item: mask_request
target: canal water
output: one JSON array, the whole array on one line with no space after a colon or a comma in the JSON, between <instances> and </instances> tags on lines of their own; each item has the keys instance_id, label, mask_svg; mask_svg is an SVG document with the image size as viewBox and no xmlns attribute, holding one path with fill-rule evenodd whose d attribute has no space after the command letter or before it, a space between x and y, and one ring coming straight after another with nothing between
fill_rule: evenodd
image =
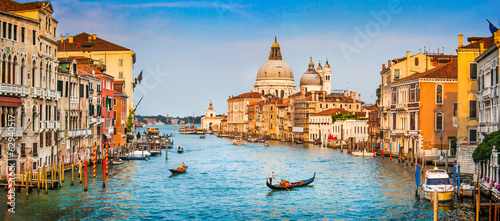
<instances>
[{"instance_id":1,"label":"canal water","mask_svg":"<svg viewBox=\"0 0 500 221\"><path fill-rule=\"evenodd\" d=\"M233 146L231 140L209 135L204 140L195 135L181 135L170 126L159 126L161 133L173 133L174 146L184 146L184 153L178 154L175 148L168 150L168 160L165 159L165 151L160 157L152 157L150 161L132 161L116 166L112 166L106 184L106 188L102 188L102 172L98 166L96 179L92 181L89 167L89 184L87 193L83 191L83 185L78 182L71 186L71 173L66 172L64 186L59 190L49 190L48 196L44 191L33 190L27 197L24 190L16 193L16 203L15 214L8 213L6 204L4 212L0 212L0 220L78 220L83 219L140 220L277 220L368 220L372 219L393 220L432 220L432 203L415 197L415 179L414 168L387 158L358 158L336 149L327 148L311 145L298 145L271 141L269 147L264 147L262 143L247 143L242 146ZM473 220L472 204L466 199L464 203L452 202L440 206L440 218L455 220ZM276 178L294 181L310 178L316 171L316 179L312 185L287 191L273 191L264 184L273 170ZM184 161L189 167L186 174L173 175L166 169L180 166ZM1 191L0 201L7 202L7 191Z\"/></svg>"}]
</instances>

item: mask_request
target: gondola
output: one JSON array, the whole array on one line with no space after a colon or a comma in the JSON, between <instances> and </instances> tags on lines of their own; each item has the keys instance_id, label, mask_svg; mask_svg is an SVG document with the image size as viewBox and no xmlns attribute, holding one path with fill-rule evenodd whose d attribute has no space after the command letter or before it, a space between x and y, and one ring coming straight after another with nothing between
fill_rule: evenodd
<instances>
[{"instance_id":1,"label":"gondola","mask_svg":"<svg viewBox=\"0 0 500 221\"><path fill-rule=\"evenodd\" d=\"M313 176L313 177L309 179L296 182L290 183L290 185L286 187L282 186L278 183L279 184L272 184L272 180L270 177L267 181L266 179L266 185L270 188L274 190L287 190L298 187L306 186L314 181L316 172Z\"/></svg>"},{"instance_id":2,"label":"gondola","mask_svg":"<svg viewBox=\"0 0 500 221\"><path fill-rule=\"evenodd\" d=\"M189 166L185 166L185 170L170 169L168 170L174 174L178 174L185 173L187 171L188 167Z\"/></svg>"},{"instance_id":3,"label":"gondola","mask_svg":"<svg viewBox=\"0 0 500 221\"><path fill-rule=\"evenodd\" d=\"M179 153L183 153L184 149L183 151L183 147L182 149L178 149L177 152Z\"/></svg>"}]
</instances>

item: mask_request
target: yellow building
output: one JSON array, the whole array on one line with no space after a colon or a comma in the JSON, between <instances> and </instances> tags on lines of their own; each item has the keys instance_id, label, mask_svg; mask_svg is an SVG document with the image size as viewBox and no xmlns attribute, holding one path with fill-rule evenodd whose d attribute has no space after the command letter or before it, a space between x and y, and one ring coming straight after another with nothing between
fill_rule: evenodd
<instances>
[{"instance_id":1,"label":"yellow building","mask_svg":"<svg viewBox=\"0 0 500 221\"><path fill-rule=\"evenodd\" d=\"M124 87L125 95L128 96L127 103L127 114L132 107L133 110L133 70L136 59L135 53L129 49L107 41L97 37L95 34L91 35L84 32L75 36L71 36L66 39L62 39L58 47L59 52L57 57L75 57L82 56L91 58L93 60L97 60L105 64L105 73L114 77L115 80L124 80Z\"/></svg>"},{"instance_id":2,"label":"yellow building","mask_svg":"<svg viewBox=\"0 0 500 221\"><path fill-rule=\"evenodd\" d=\"M478 135L477 131L478 121L477 99L478 86L477 78L478 76L476 59L484 49L492 46L491 37L468 37L469 45L463 45L463 35L459 33L458 38L459 38L458 47L456 50L458 55L458 88L459 88L457 96L457 110L456 117L454 120L454 124L457 128L457 157L462 166L462 173L466 173L470 174L474 173L474 164L472 160L472 153L478 144Z\"/></svg>"}]
</instances>

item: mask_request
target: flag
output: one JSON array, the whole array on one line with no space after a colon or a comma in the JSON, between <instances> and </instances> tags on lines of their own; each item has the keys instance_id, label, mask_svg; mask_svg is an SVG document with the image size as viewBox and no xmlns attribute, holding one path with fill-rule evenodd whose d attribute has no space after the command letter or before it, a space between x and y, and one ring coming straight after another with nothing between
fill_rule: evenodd
<instances>
[{"instance_id":1,"label":"flag","mask_svg":"<svg viewBox=\"0 0 500 221\"><path fill-rule=\"evenodd\" d=\"M142 80L142 74L143 72L142 69L137 79L139 83L139 85Z\"/></svg>"},{"instance_id":2,"label":"flag","mask_svg":"<svg viewBox=\"0 0 500 221\"><path fill-rule=\"evenodd\" d=\"M491 33L494 34L497 30L498 32L498 28L493 25L488 19L486 19L489 23L489 28Z\"/></svg>"}]
</instances>

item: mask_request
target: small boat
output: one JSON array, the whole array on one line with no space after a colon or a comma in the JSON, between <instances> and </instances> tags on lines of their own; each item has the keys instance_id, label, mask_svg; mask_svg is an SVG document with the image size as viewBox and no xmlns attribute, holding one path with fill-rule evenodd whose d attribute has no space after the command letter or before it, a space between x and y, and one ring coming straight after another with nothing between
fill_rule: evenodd
<instances>
[{"instance_id":1,"label":"small boat","mask_svg":"<svg viewBox=\"0 0 500 221\"><path fill-rule=\"evenodd\" d=\"M296 142L294 143L299 144L303 144L303 140L299 139L294 141Z\"/></svg>"},{"instance_id":2,"label":"small boat","mask_svg":"<svg viewBox=\"0 0 500 221\"><path fill-rule=\"evenodd\" d=\"M120 159L116 160L115 160L111 163L114 165L119 165L124 163L124 161Z\"/></svg>"},{"instance_id":3,"label":"small boat","mask_svg":"<svg viewBox=\"0 0 500 221\"><path fill-rule=\"evenodd\" d=\"M314 140L313 144L315 145L319 145L322 144L320 140Z\"/></svg>"},{"instance_id":4,"label":"small boat","mask_svg":"<svg viewBox=\"0 0 500 221\"><path fill-rule=\"evenodd\" d=\"M145 157L139 156L121 156L120 159L123 160L147 160L145 161L150 160L150 156L143 156Z\"/></svg>"},{"instance_id":5,"label":"small boat","mask_svg":"<svg viewBox=\"0 0 500 221\"><path fill-rule=\"evenodd\" d=\"M372 152L368 152L365 150L361 152L351 152L352 154L353 155L357 157L373 157L376 155Z\"/></svg>"},{"instance_id":6,"label":"small boat","mask_svg":"<svg viewBox=\"0 0 500 221\"><path fill-rule=\"evenodd\" d=\"M269 144L267 143L264 144L265 147L269 147Z\"/></svg>"},{"instance_id":7,"label":"small boat","mask_svg":"<svg viewBox=\"0 0 500 221\"><path fill-rule=\"evenodd\" d=\"M472 183L471 180L465 179L464 179L461 184L459 190L460 190L460 194L464 197L471 197L473 196L474 186L470 184Z\"/></svg>"},{"instance_id":8,"label":"small boat","mask_svg":"<svg viewBox=\"0 0 500 221\"><path fill-rule=\"evenodd\" d=\"M151 150L150 152L151 156L156 156L160 154L162 152L159 150Z\"/></svg>"},{"instance_id":9,"label":"small boat","mask_svg":"<svg viewBox=\"0 0 500 221\"><path fill-rule=\"evenodd\" d=\"M174 174L178 174L187 172L188 166L185 166L183 170L182 167L178 167L175 169L170 169L168 170Z\"/></svg>"},{"instance_id":10,"label":"small boat","mask_svg":"<svg viewBox=\"0 0 500 221\"><path fill-rule=\"evenodd\" d=\"M235 139L237 140L233 140L233 144L236 145L244 145L244 142L240 139Z\"/></svg>"},{"instance_id":11,"label":"small boat","mask_svg":"<svg viewBox=\"0 0 500 221\"><path fill-rule=\"evenodd\" d=\"M441 203L447 202L453 200L455 191L455 188L450 182L448 173L443 169L439 169L435 166L434 169L429 170L426 172L424 184L423 182L422 186L422 190L424 199L428 200L432 200L434 192L434 190L437 190L438 198L438 202Z\"/></svg>"},{"instance_id":12,"label":"small boat","mask_svg":"<svg viewBox=\"0 0 500 221\"><path fill-rule=\"evenodd\" d=\"M270 178L267 180L266 181L266 185L270 188L274 190L287 190L298 187L306 186L313 182L315 178L315 174L317 173L314 173L313 177L309 179L305 180L301 180L297 182L290 183L290 185L286 186L286 187L280 184L272 184L272 178Z\"/></svg>"},{"instance_id":13,"label":"small boat","mask_svg":"<svg viewBox=\"0 0 500 221\"><path fill-rule=\"evenodd\" d=\"M205 135L201 135L200 137L201 139L205 139L207 137Z\"/></svg>"},{"instance_id":14,"label":"small boat","mask_svg":"<svg viewBox=\"0 0 500 221\"><path fill-rule=\"evenodd\" d=\"M138 150L137 150L133 152L132 153L130 156L140 157L144 157L147 156L147 157L151 156L151 153L145 150L144 151Z\"/></svg>"},{"instance_id":15,"label":"small boat","mask_svg":"<svg viewBox=\"0 0 500 221\"><path fill-rule=\"evenodd\" d=\"M178 153L182 153L184 151L182 147L179 147L177 150Z\"/></svg>"},{"instance_id":16,"label":"small boat","mask_svg":"<svg viewBox=\"0 0 500 221\"><path fill-rule=\"evenodd\" d=\"M259 137L258 142L264 143L266 141L264 139L260 139Z\"/></svg>"}]
</instances>

